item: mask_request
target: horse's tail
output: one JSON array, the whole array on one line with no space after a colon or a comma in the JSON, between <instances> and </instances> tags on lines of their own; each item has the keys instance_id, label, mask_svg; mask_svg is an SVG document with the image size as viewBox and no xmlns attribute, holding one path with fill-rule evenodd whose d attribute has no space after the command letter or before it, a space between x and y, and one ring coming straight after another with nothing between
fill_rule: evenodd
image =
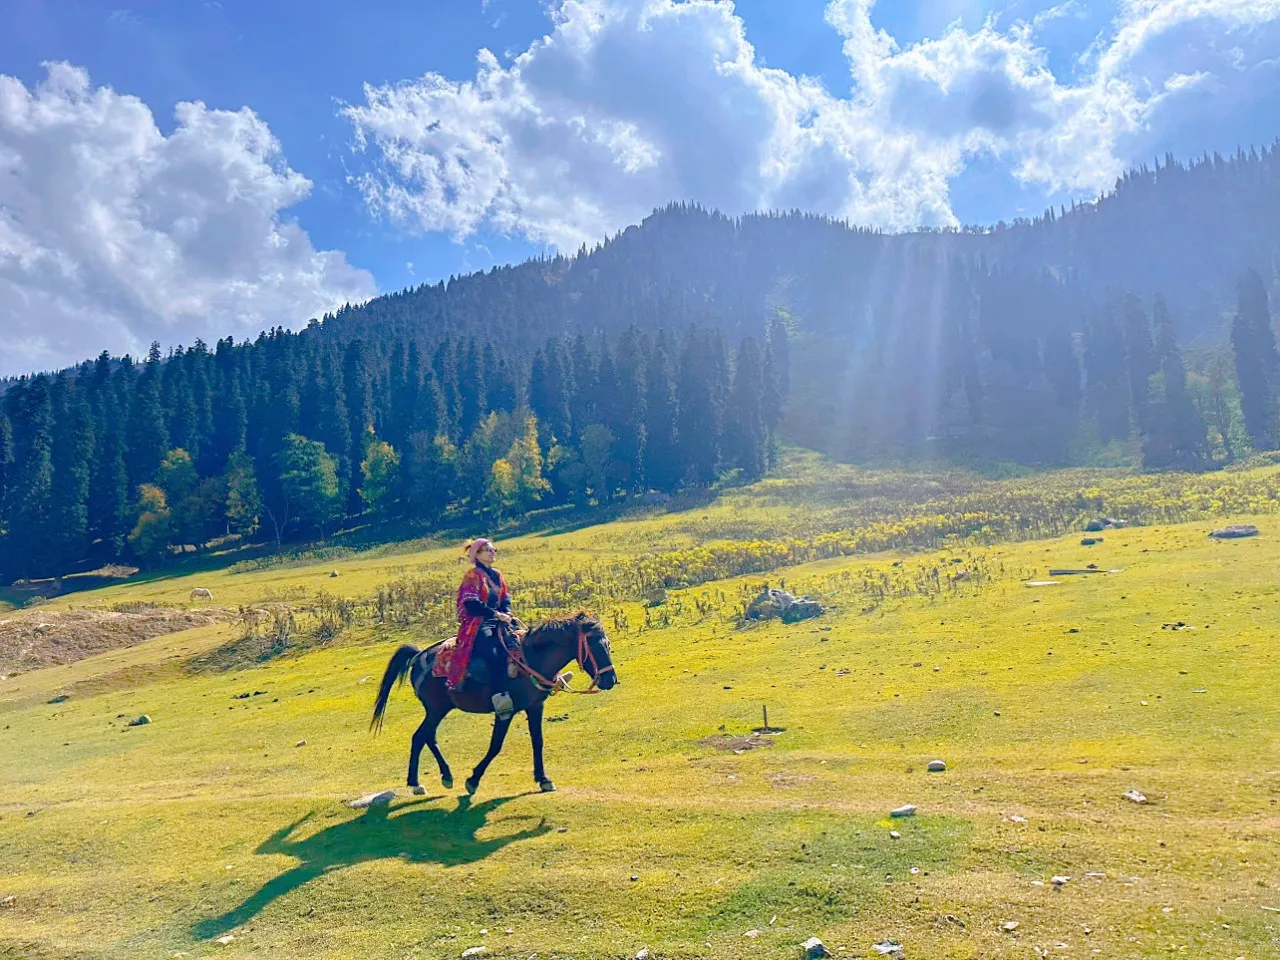
<instances>
[{"instance_id":1,"label":"horse's tail","mask_svg":"<svg viewBox=\"0 0 1280 960\"><path fill-rule=\"evenodd\" d=\"M392 655L382 678L370 726L375 733L381 731L384 714L393 687L397 681L402 684L410 670L413 660L422 651L412 644L403 644Z\"/></svg>"}]
</instances>

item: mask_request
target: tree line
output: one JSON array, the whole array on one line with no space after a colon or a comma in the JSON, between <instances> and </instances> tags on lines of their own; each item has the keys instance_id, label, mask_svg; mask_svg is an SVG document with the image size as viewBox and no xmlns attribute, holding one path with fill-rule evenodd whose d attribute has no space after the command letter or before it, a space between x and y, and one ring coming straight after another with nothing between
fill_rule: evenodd
<instances>
[{"instance_id":1,"label":"tree line","mask_svg":"<svg viewBox=\"0 0 1280 960\"><path fill-rule=\"evenodd\" d=\"M237 345L232 338L162 354L156 344L141 363L104 354L71 370L19 378L0 401L0 573L7 578L59 577L81 565L126 559L154 565L185 545L197 547L230 536L285 541L328 536L344 524L398 520L429 526L472 518L487 524L539 506L601 504L620 497L710 484L727 469L749 479L761 476L777 455L776 432L784 402L787 338L779 323L764 340L744 336L731 354L722 334L692 325L678 335L630 328L618 338L550 337L530 357L472 337L444 338L431 352L404 338L340 341L276 329Z\"/></svg>"}]
</instances>

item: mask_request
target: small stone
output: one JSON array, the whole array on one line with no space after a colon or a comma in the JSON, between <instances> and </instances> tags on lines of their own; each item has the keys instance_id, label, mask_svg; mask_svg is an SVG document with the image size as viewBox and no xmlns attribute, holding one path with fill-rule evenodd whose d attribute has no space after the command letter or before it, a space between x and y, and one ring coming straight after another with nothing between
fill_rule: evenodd
<instances>
[{"instance_id":1,"label":"small stone","mask_svg":"<svg viewBox=\"0 0 1280 960\"><path fill-rule=\"evenodd\" d=\"M1010 921L1003 924L1001 929L1005 932L1013 932L1020 926L1019 922L1015 921Z\"/></svg>"},{"instance_id":2,"label":"small stone","mask_svg":"<svg viewBox=\"0 0 1280 960\"><path fill-rule=\"evenodd\" d=\"M812 937L801 945L802 956L808 960L814 960L829 956L828 950L819 938Z\"/></svg>"},{"instance_id":3,"label":"small stone","mask_svg":"<svg viewBox=\"0 0 1280 960\"><path fill-rule=\"evenodd\" d=\"M377 793L369 794L347 802L347 806L353 809L363 809L378 804L388 804L396 795L395 790L387 790Z\"/></svg>"},{"instance_id":4,"label":"small stone","mask_svg":"<svg viewBox=\"0 0 1280 960\"><path fill-rule=\"evenodd\" d=\"M994 711L994 716L999 717L1001 716L1001 712L999 710L995 710L997 711Z\"/></svg>"},{"instance_id":5,"label":"small stone","mask_svg":"<svg viewBox=\"0 0 1280 960\"><path fill-rule=\"evenodd\" d=\"M12 908L16 906L16 895L8 895L1 899L0 900L0 908Z\"/></svg>"},{"instance_id":6,"label":"small stone","mask_svg":"<svg viewBox=\"0 0 1280 960\"><path fill-rule=\"evenodd\" d=\"M890 811L890 816L894 818L910 817L915 815L917 808L915 805L907 804Z\"/></svg>"},{"instance_id":7,"label":"small stone","mask_svg":"<svg viewBox=\"0 0 1280 960\"><path fill-rule=\"evenodd\" d=\"M873 944L873 948L879 955L895 958L895 960L903 960L905 954L901 944L892 940L887 940Z\"/></svg>"},{"instance_id":8,"label":"small stone","mask_svg":"<svg viewBox=\"0 0 1280 960\"><path fill-rule=\"evenodd\" d=\"M567 826L561 826L556 829L556 833L567 833L569 829Z\"/></svg>"},{"instance_id":9,"label":"small stone","mask_svg":"<svg viewBox=\"0 0 1280 960\"><path fill-rule=\"evenodd\" d=\"M308 744L306 739L300 739L295 745L295 747L302 747Z\"/></svg>"},{"instance_id":10,"label":"small stone","mask_svg":"<svg viewBox=\"0 0 1280 960\"><path fill-rule=\"evenodd\" d=\"M481 956L487 952L487 948L483 946L476 946L464 950L461 955L462 958L468 958Z\"/></svg>"},{"instance_id":11,"label":"small stone","mask_svg":"<svg viewBox=\"0 0 1280 960\"><path fill-rule=\"evenodd\" d=\"M150 724L152 721L149 715L144 714L129 722L128 726L138 726Z\"/></svg>"},{"instance_id":12,"label":"small stone","mask_svg":"<svg viewBox=\"0 0 1280 960\"><path fill-rule=\"evenodd\" d=\"M1025 824L1029 822L1027 818L1020 815L1013 815L1009 817L1010 821L1016 824Z\"/></svg>"},{"instance_id":13,"label":"small stone","mask_svg":"<svg viewBox=\"0 0 1280 960\"><path fill-rule=\"evenodd\" d=\"M1060 875L1056 875L1051 878L1051 882L1055 888L1060 889L1073 878Z\"/></svg>"},{"instance_id":14,"label":"small stone","mask_svg":"<svg viewBox=\"0 0 1280 960\"><path fill-rule=\"evenodd\" d=\"M928 772L945 772L947 768L945 761L941 760L933 760L928 763L927 768Z\"/></svg>"},{"instance_id":15,"label":"small stone","mask_svg":"<svg viewBox=\"0 0 1280 960\"><path fill-rule=\"evenodd\" d=\"M761 935L761 931L757 929L748 930L744 935L749 938L756 938Z\"/></svg>"},{"instance_id":16,"label":"small stone","mask_svg":"<svg viewBox=\"0 0 1280 960\"><path fill-rule=\"evenodd\" d=\"M1143 804L1147 803L1147 797L1137 790L1131 790L1123 794L1124 798L1138 804Z\"/></svg>"},{"instance_id":17,"label":"small stone","mask_svg":"<svg viewBox=\"0 0 1280 960\"><path fill-rule=\"evenodd\" d=\"M631 875L630 877L630 881L632 882L636 882L640 879L638 875Z\"/></svg>"},{"instance_id":18,"label":"small stone","mask_svg":"<svg viewBox=\"0 0 1280 960\"><path fill-rule=\"evenodd\" d=\"M635 960L649 960L650 952L647 948L642 948L635 956Z\"/></svg>"},{"instance_id":19,"label":"small stone","mask_svg":"<svg viewBox=\"0 0 1280 960\"><path fill-rule=\"evenodd\" d=\"M236 940L235 936L229 934L219 938L215 941L217 944L225 946L230 944Z\"/></svg>"},{"instance_id":20,"label":"small stone","mask_svg":"<svg viewBox=\"0 0 1280 960\"><path fill-rule=\"evenodd\" d=\"M359 684L363 684L373 679L372 676L367 675L361 678L356 682Z\"/></svg>"},{"instance_id":21,"label":"small stone","mask_svg":"<svg viewBox=\"0 0 1280 960\"><path fill-rule=\"evenodd\" d=\"M889 835L892 840L897 840L901 838L901 834L897 831L890 831Z\"/></svg>"}]
</instances>

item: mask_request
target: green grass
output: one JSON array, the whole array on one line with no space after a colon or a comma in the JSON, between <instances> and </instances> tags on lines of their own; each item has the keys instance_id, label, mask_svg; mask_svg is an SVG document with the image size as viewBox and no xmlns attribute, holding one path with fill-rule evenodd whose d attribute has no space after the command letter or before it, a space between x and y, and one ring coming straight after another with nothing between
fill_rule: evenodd
<instances>
[{"instance_id":1,"label":"green grass","mask_svg":"<svg viewBox=\"0 0 1280 960\"><path fill-rule=\"evenodd\" d=\"M1280 645L1280 520L1268 511L1232 511L1240 492L1274 484L1275 470L1216 476L1221 506L1187 507L1191 494L1164 479L1146 487L1204 520L1107 531L1101 546L1082 548L1078 533L1009 543L989 534L941 549L830 557L674 590L666 605L648 610L622 590L646 549L658 564L713 536L728 544L739 531L771 542L855 527L860 507L838 491L849 475L764 485L693 510L502 543L501 564L516 592L571 569L596 577L592 606L627 625L611 631L623 684L601 696L553 698L546 763L561 791L532 794L530 751L521 721L472 802L426 777L428 796L411 798L402 788L409 736L422 714L406 687L394 693L383 735L366 732L375 685L396 642L434 640L432 628L364 622L332 643L238 669L206 668L238 634L234 625L187 631L73 664L0 680L0 899L0 956L65 958L282 957L449 958L483 942L495 957L623 958L647 946L655 958L787 957L811 934L847 955L874 956L871 943L893 937L915 958L1066 956L1271 956L1280 933L1279 885L1280 715L1271 669ZM184 604L193 585L210 586L218 606L336 592L363 599L392 579L454 577L453 549L398 553L387 549L314 566L171 574L54 600L77 607L139 601ZM764 578L831 604L821 620L736 630L732 611ZM989 513L1014 512L1014 486L956 483L954 491L897 495L902 516L985 495ZM479 718L451 716L441 743L459 775L482 756L489 726ZM703 741L759 726L762 705L781 732L773 745L736 754ZM1008 480L1051 504L1081 489L1074 474ZM1122 571L1031 588L1022 579L1092 562ZM1258 523L1262 537L1218 543L1205 534L1227 518ZM401 791L389 810L349 811L342 800L389 786ZM1099 489L1114 498L1135 481L1101 479ZM918 816L890 822L887 811L909 802ZM1136 787L1151 800L1141 807L1120 797ZM145 711L155 723L130 729L127 720ZM924 772L932 758L947 760L946 774ZM1074 878L1059 892L1048 883L1056 873ZM874 509L889 517L891 490Z\"/></svg>"}]
</instances>

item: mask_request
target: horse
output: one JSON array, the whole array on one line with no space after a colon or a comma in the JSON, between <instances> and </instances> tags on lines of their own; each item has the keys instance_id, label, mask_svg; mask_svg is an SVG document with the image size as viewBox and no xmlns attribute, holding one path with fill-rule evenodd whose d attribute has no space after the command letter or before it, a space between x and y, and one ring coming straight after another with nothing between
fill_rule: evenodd
<instances>
[{"instance_id":1,"label":"horse","mask_svg":"<svg viewBox=\"0 0 1280 960\"><path fill-rule=\"evenodd\" d=\"M212 601L213 597L212 593L208 588L198 587L191 591L190 595L191 599L204 599Z\"/></svg>"},{"instance_id":2,"label":"horse","mask_svg":"<svg viewBox=\"0 0 1280 960\"><path fill-rule=\"evenodd\" d=\"M575 659L592 680L589 690L572 692L594 693L610 689L620 682L611 658L610 642L599 619L583 610L567 617L549 619L529 629L522 643L522 655L515 660L519 674L507 688L518 712L526 713L533 752L533 778L544 793L557 789L544 770L542 725L545 700L564 685L556 676ZM474 714L495 713L489 687L469 678L457 691L449 691L445 678L432 675L430 654L439 643L425 649L404 643L392 655L382 678L370 725L375 734L380 731L392 687L408 678L427 715L412 737L407 783L416 795L426 793L419 781L419 757L424 745L429 747L437 762L443 788L453 788L453 775L436 741L437 728L446 716L455 709ZM464 783L468 795L474 795L487 768L501 750L513 716L504 720L495 716L489 749Z\"/></svg>"}]
</instances>

